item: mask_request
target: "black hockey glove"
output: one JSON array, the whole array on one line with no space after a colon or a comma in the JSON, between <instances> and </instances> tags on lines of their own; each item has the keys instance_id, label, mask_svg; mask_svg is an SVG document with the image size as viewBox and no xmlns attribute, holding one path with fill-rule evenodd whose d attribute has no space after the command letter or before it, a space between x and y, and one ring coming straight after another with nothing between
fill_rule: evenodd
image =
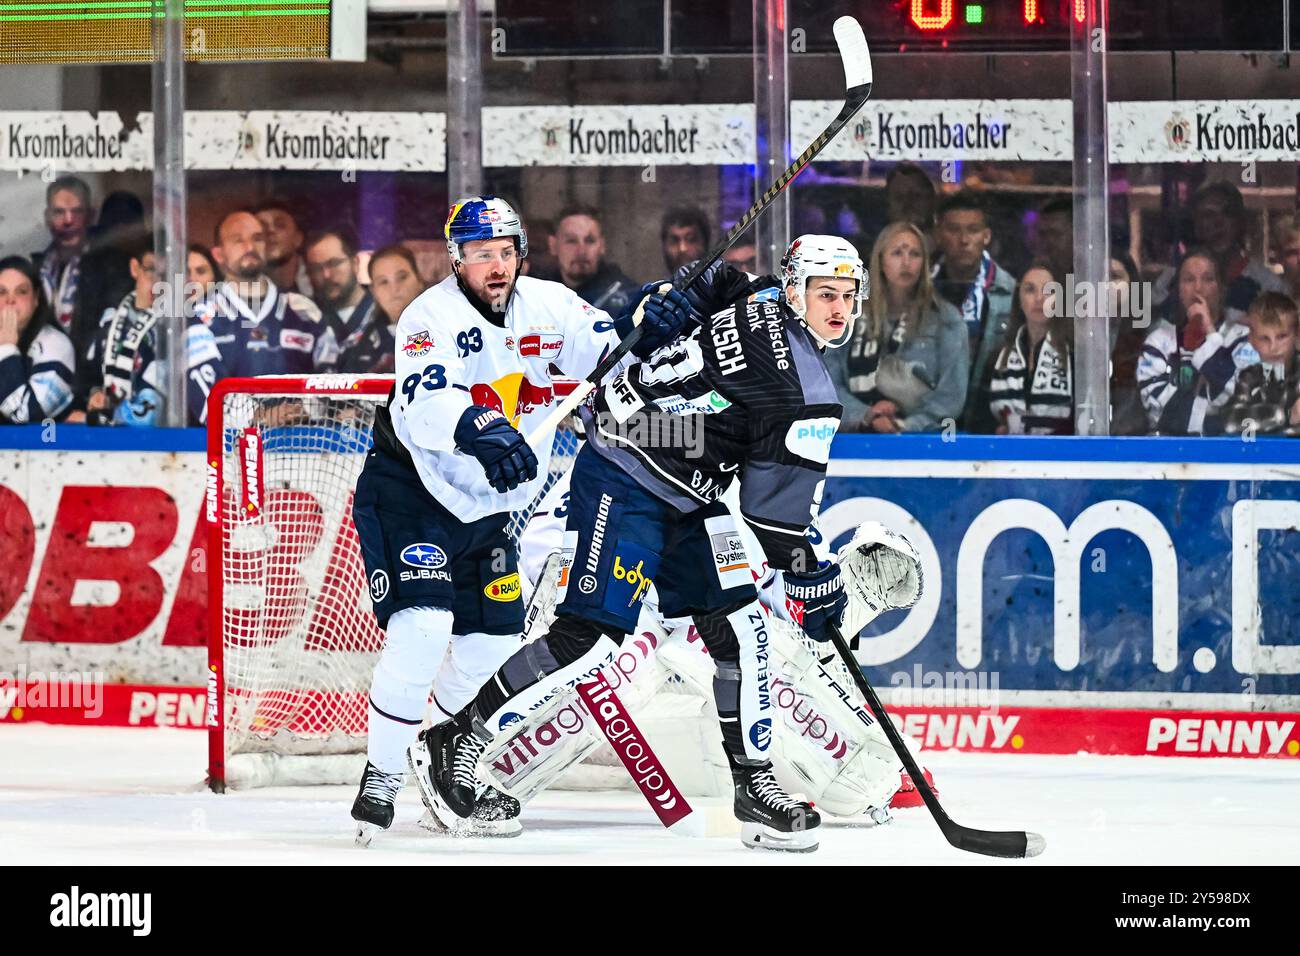
<instances>
[{"instance_id":1,"label":"black hockey glove","mask_svg":"<svg viewBox=\"0 0 1300 956\"><path fill-rule=\"evenodd\" d=\"M829 640L828 626L833 623L837 628L842 622L847 605L847 600L838 563L822 561L814 571L800 573L784 572L784 582L788 608L794 619L800 623L805 633L814 640L824 642Z\"/></svg>"},{"instance_id":2,"label":"black hockey glove","mask_svg":"<svg viewBox=\"0 0 1300 956\"><path fill-rule=\"evenodd\" d=\"M519 485L536 477L538 460L524 438L498 410L472 404L462 415L454 431L454 439L458 450L476 457L482 465L489 484L499 493L507 493Z\"/></svg>"},{"instance_id":3,"label":"black hockey glove","mask_svg":"<svg viewBox=\"0 0 1300 956\"><path fill-rule=\"evenodd\" d=\"M637 297L630 301L623 313L615 319L615 328L621 338L625 338L634 328L633 319L640 302L645 297L644 310L641 322L645 330L637 343L630 351L639 358L647 358L659 348L674 341L681 335L690 319L690 303L682 293L674 289L662 294L655 291L661 283L650 283L642 287Z\"/></svg>"}]
</instances>

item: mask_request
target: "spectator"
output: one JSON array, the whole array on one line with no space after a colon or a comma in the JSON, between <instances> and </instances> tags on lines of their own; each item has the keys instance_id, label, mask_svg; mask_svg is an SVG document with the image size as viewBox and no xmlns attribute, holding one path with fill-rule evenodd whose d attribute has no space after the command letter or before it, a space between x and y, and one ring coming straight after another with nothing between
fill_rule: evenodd
<instances>
[{"instance_id":1,"label":"spectator","mask_svg":"<svg viewBox=\"0 0 1300 956\"><path fill-rule=\"evenodd\" d=\"M292 290L282 292L265 273L265 241L262 223L250 211L240 209L228 213L218 222L213 253L226 278L197 309L198 317L211 328L221 359L219 371L232 376L252 376L270 374L310 374L316 367L316 358L329 344L319 309L308 297Z\"/></svg>"},{"instance_id":2,"label":"spectator","mask_svg":"<svg viewBox=\"0 0 1300 956\"><path fill-rule=\"evenodd\" d=\"M305 257L314 292L314 298L321 310L325 332L317 358L318 370L345 371L361 371L342 368L339 364L341 352L355 344L364 336L374 317L375 303L369 292L359 281L359 263L355 241L348 233L338 230L327 230L310 235L304 246Z\"/></svg>"},{"instance_id":3,"label":"spectator","mask_svg":"<svg viewBox=\"0 0 1300 956\"><path fill-rule=\"evenodd\" d=\"M301 254L304 237L295 215L283 200L272 199L259 204L254 211L262 226L265 234L267 274L280 290L294 291L310 297L313 292L313 287L307 267Z\"/></svg>"},{"instance_id":4,"label":"spectator","mask_svg":"<svg viewBox=\"0 0 1300 956\"><path fill-rule=\"evenodd\" d=\"M1033 257L1050 268L1054 276L1060 277L1058 281L1064 282L1064 278L1074 271L1073 242L1073 198L1069 196L1057 196L1048 201L1039 208L1034 234Z\"/></svg>"},{"instance_id":5,"label":"spectator","mask_svg":"<svg viewBox=\"0 0 1300 956\"><path fill-rule=\"evenodd\" d=\"M74 408L83 409L85 396L90 385L98 382L99 369L84 364L99 335L100 322L105 313L114 309L135 285L130 272L131 251L149 234L144 219L144 207L139 197L129 191L114 191L104 198L94 227L90 228L88 242L79 262L79 279L73 325L67 330L72 340L79 364Z\"/></svg>"},{"instance_id":6,"label":"spectator","mask_svg":"<svg viewBox=\"0 0 1300 956\"><path fill-rule=\"evenodd\" d=\"M1297 331L1297 307L1294 300L1280 293L1264 292L1255 299L1248 312L1249 342L1259 357L1259 362L1242 368L1239 372L1233 395L1223 415L1225 434L1239 434L1253 427L1256 433L1300 436L1300 365L1296 353Z\"/></svg>"},{"instance_id":7,"label":"spectator","mask_svg":"<svg viewBox=\"0 0 1300 956\"><path fill-rule=\"evenodd\" d=\"M210 251L198 243L188 246L186 303L192 313L194 307L214 292L217 285L222 280L222 274Z\"/></svg>"},{"instance_id":8,"label":"spectator","mask_svg":"<svg viewBox=\"0 0 1300 956\"><path fill-rule=\"evenodd\" d=\"M925 235L933 228L937 196L934 184L920 166L910 162L902 162L895 165L886 176L885 195L888 222L904 221L916 224Z\"/></svg>"},{"instance_id":9,"label":"spectator","mask_svg":"<svg viewBox=\"0 0 1300 956\"><path fill-rule=\"evenodd\" d=\"M520 274L559 282L559 272L556 257L550 253L551 241L555 233L554 223L549 219L542 218L534 219L530 218L528 222L528 232L532 239L529 250L529 255L520 261ZM448 259L448 270L445 274L435 277L426 276L422 271L421 277L426 287L434 285L451 272ZM445 242L438 245L445 252Z\"/></svg>"},{"instance_id":10,"label":"spectator","mask_svg":"<svg viewBox=\"0 0 1300 956\"><path fill-rule=\"evenodd\" d=\"M1048 263L1036 263L1029 267L1018 283L1006 339L1002 348L992 365L986 393L997 434L1073 434L1073 356L1071 322L1062 312L1061 303L1054 302L1048 285L1056 281Z\"/></svg>"},{"instance_id":11,"label":"spectator","mask_svg":"<svg viewBox=\"0 0 1300 956\"><path fill-rule=\"evenodd\" d=\"M674 275L681 266L694 262L704 256L710 240L710 227L703 211L695 207L677 207L667 211L662 218L660 234L664 260L668 275Z\"/></svg>"},{"instance_id":12,"label":"spectator","mask_svg":"<svg viewBox=\"0 0 1300 956\"><path fill-rule=\"evenodd\" d=\"M1271 244L1273 258L1282 269L1282 279L1286 287L1286 292L1294 299L1300 296L1300 225L1294 215L1285 215L1274 220L1271 229Z\"/></svg>"},{"instance_id":13,"label":"spectator","mask_svg":"<svg viewBox=\"0 0 1300 956\"><path fill-rule=\"evenodd\" d=\"M88 364L97 370L96 385L90 390L83 419L91 425L150 426L160 424L165 406L166 360L157 353L158 343L154 285L158 267L152 240L147 237L138 241L129 256L129 267L135 286L115 308L105 313L98 336L90 352ZM207 392L218 377L220 355L210 329L196 320L190 320L186 333L188 421L193 424L203 422Z\"/></svg>"},{"instance_id":14,"label":"spectator","mask_svg":"<svg viewBox=\"0 0 1300 956\"><path fill-rule=\"evenodd\" d=\"M404 245L394 244L378 250L370 257L369 268L374 305L366 322L358 326L350 337L341 342L337 371L348 373L393 373L395 357L395 327L403 311L426 288L420 278L416 258Z\"/></svg>"},{"instance_id":15,"label":"spectator","mask_svg":"<svg viewBox=\"0 0 1300 956\"><path fill-rule=\"evenodd\" d=\"M56 320L45 297L41 274L32 262L20 255L0 259L0 422L15 424L35 423L57 418L70 407L73 397L75 354L71 341Z\"/></svg>"},{"instance_id":16,"label":"spectator","mask_svg":"<svg viewBox=\"0 0 1300 956\"><path fill-rule=\"evenodd\" d=\"M1231 398L1238 369L1254 360L1246 326L1224 320L1222 303L1224 288L1215 253L1200 249L1189 252L1176 270L1176 294L1167 318L1159 318L1147 336L1137 368L1137 382L1152 432L1164 435L1199 435L1205 432L1207 418L1223 408Z\"/></svg>"},{"instance_id":17,"label":"spectator","mask_svg":"<svg viewBox=\"0 0 1300 956\"><path fill-rule=\"evenodd\" d=\"M826 351L826 359L844 409L844 430L886 433L936 431L955 421L964 406L969 375L968 340L956 309L936 295L932 284L924 236L919 227L906 221L888 224L872 248L869 273L878 282L846 348Z\"/></svg>"},{"instance_id":18,"label":"spectator","mask_svg":"<svg viewBox=\"0 0 1300 956\"><path fill-rule=\"evenodd\" d=\"M757 270L757 256L756 245L752 242L741 242L729 248L723 255L724 261L749 274L755 274Z\"/></svg>"},{"instance_id":19,"label":"spectator","mask_svg":"<svg viewBox=\"0 0 1300 956\"><path fill-rule=\"evenodd\" d=\"M1203 185L1191 200L1192 230L1195 245L1215 258L1218 275L1222 277L1222 313L1226 321L1244 325L1246 313L1251 302L1262 291L1286 292L1286 283L1260 260L1249 255L1245 242L1246 212L1243 197L1235 185L1224 180ZM1157 281L1154 296L1157 305L1167 304L1173 294L1177 271L1171 268L1165 271Z\"/></svg>"},{"instance_id":20,"label":"spectator","mask_svg":"<svg viewBox=\"0 0 1300 956\"><path fill-rule=\"evenodd\" d=\"M574 205L563 210L557 218L556 231L549 243L550 252L556 257L560 280L592 306L614 315L618 315L639 292L640 285L621 272L617 266L604 260L606 248L598 212L590 206Z\"/></svg>"},{"instance_id":21,"label":"spectator","mask_svg":"<svg viewBox=\"0 0 1300 956\"><path fill-rule=\"evenodd\" d=\"M91 219L91 193L88 185L79 178L69 176L56 179L46 190L45 223L51 234L51 244L40 254L34 257L43 287L45 300L49 303L55 320L64 332L71 334L81 282L81 258L86 250Z\"/></svg>"},{"instance_id":22,"label":"spectator","mask_svg":"<svg viewBox=\"0 0 1300 956\"><path fill-rule=\"evenodd\" d=\"M992 236L986 212L980 199L972 192L963 190L945 199L940 206L936 234L940 257L933 270L934 287L938 294L957 308L967 333L967 352L971 359L966 405L961 414L962 427L969 432L990 433L996 424L990 417L987 404L981 401L981 386L987 377L989 366L1006 339L1016 284L1015 278L998 265L986 251Z\"/></svg>"},{"instance_id":23,"label":"spectator","mask_svg":"<svg viewBox=\"0 0 1300 956\"><path fill-rule=\"evenodd\" d=\"M1117 314L1111 317L1111 400L1112 414L1110 429L1111 435L1142 435L1147 433L1148 425L1145 411L1137 387L1136 370L1147 332L1150 312L1140 316L1134 313L1137 304L1130 301L1130 293L1140 274L1137 265L1127 253L1122 251L1112 256L1110 263L1110 281L1116 291Z\"/></svg>"}]
</instances>

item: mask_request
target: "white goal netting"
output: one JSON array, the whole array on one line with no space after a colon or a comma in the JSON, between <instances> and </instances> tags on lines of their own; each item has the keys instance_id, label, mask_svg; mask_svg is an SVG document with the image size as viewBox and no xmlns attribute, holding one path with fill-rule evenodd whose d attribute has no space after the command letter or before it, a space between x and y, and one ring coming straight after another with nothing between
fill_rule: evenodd
<instances>
[{"instance_id":1,"label":"white goal netting","mask_svg":"<svg viewBox=\"0 0 1300 956\"><path fill-rule=\"evenodd\" d=\"M376 410L386 401L392 379L386 377L316 376L306 379L229 380L221 383L210 406L208 499L210 599L209 674L210 782L214 788L314 782L351 782L358 778L366 746L367 694L383 637L373 617L362 558L351 513L354 486L370 447ZM571 465L578 437L563 429L557 435L547 487ZM525 512L514 514L510 532L517 536L529 516Z\"/></svg>"}]
</instances>

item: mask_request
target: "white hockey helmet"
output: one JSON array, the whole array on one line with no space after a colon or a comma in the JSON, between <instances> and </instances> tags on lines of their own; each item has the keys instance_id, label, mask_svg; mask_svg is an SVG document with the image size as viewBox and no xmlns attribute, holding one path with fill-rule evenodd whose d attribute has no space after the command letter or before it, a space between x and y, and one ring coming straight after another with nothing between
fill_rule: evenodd
<instances>
[{"instance_id":1,"label":"white hockey helmet","mask_svg":"<svg viewBox=\"0 0 1300 956\"><path fill-rule=\"evenodd\" d=\"M506 237L514 237L520 259L526 257L528 247L527 236L521 218L509 203L498 197L488 195L468 197L453 204L450 209L444 230L449 255L453 263L459 265L463 260L462 245L470 241Z\"/></svg>"},{"instance_id":2,"label":"white hockey helmet","mask_svg":"<svg viewBox=\"0 0 1300 956\"><path fill-rule=\"evenodd\" d=\"M783 289L793 286L796 292L785 295L789 305L802 321L815 340L825 347L837 348L847 343L852 335L855 320L861 315L863 301L869 294L869 279L863 263L855 247L845 239L835 236L808 234L799 237L791 244L781 262L780 277ZM808 279L815 277L848 278L855 280L857 286L852 310L843 334L834 341L827 341L807 323L805 293Z\"/></svg>"}]
</instances>

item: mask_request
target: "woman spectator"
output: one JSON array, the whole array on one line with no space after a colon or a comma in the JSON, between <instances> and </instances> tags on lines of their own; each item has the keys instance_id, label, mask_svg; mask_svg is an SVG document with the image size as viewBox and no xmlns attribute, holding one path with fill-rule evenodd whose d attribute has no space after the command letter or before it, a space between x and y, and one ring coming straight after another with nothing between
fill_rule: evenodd
<instances>
[{"instance_id":1,"label":"woman spectator","mask_svg":"<svg viewBox=\"0 0 1300 956\"><path fill-rule=\"evenodd\" d=\"M188 247L187 262L187 273L185 295L187 307L191 309L195 305L206 298L222 279L221 271L209 250L199 244L192 244Z\"/></svg>"},{"instance_id":2,"label":"woman spectator","mask_svg":"<svg viewBox=\"0 0 1300 956\"><path fill-rule=\"evenodd\" d=\"M29 260L19 255L0 259L0 422L16 424L35 423L57 418L67 410L73 399L75 354L72 342L57 324L45 296L39 272Z\"/></svg>"},{"instance_id":3,"label":"woman spectator","mask_svg":"<svg viewBox=\"0 0 1300 956\"><path fill-rule=\"evenodd\" d=\"M925 239L919 227L909 222L894 222L885 227L871 252L870 273L877 283L848 348L830 351L826 354L844 409L843 430L884 433L936 431L954 425L964 406L970 363L967 333L957 309L935 295Z\"/></svg>"},{"instance_id":4,"label":"woman spectator","mask_svg":"<svg viewBox=\"0 0 1300 956\"><path fill-rule=\"evenodd\" d=\"M376 306L351 336L341 342L337 371L352 373L390 373L394 370L395 352L394 330L403 311L426 288L420 279L415 255L402 244L393 244L379 250L371 256L368 268L371 285L370 290Z\"/></svg>"},{"instance_id":5,"label":"woman spectator","mask_svg":"<svg viewBox=\"0 0 1300 956\"><path fill-rule=\"evenodd\" d=\"M1206 250L1190 250L1175 271L1175 290L1167 306L1168 317L1159 319L1146 337L1137 368L1137 382L1152 433L1166 435L1202 435L1205 431L1207 418L1222 410L1232 396L1238 370L1257 358L1248 341L1248 327L1223 320L1223 283L1216 257Z\"/></svg>"},{"instance_id":6,"label":"woman spectator","mask_svg":"<svg viewBox=\"0 0 1300 956\"><path fill-rule=\"evenodd\" d=\"M1073 351L1070 319L1062 314L1049 288L1056 282L1048 264L1040 262L1031 265L1020 279L1012 303L1010 322L1003 345L992 366L987 389L989 408L996 423L996 434L1073 434Z\"/></svg>"},{"instance_id":7,"label":"woman spectator","mask_svg":"<svg viewBox=\"0 0 1300 956\"><path fill-rule=\"evenodd\" d=\"M1137 314L1139 303L1132 294L1141 278L1139 269L1127 252L1115 250L1110 261L1110 282L1115 292L1116 314L1110 318L1112 371L1111 382L1111 399L1112 413L1110 431L1111 435L1144 435L1148 429L1146 414L1138 391L1136 378L1137 366L1151 318L1149 308L1141 314Z\"/></svg>"}]
</instances>

